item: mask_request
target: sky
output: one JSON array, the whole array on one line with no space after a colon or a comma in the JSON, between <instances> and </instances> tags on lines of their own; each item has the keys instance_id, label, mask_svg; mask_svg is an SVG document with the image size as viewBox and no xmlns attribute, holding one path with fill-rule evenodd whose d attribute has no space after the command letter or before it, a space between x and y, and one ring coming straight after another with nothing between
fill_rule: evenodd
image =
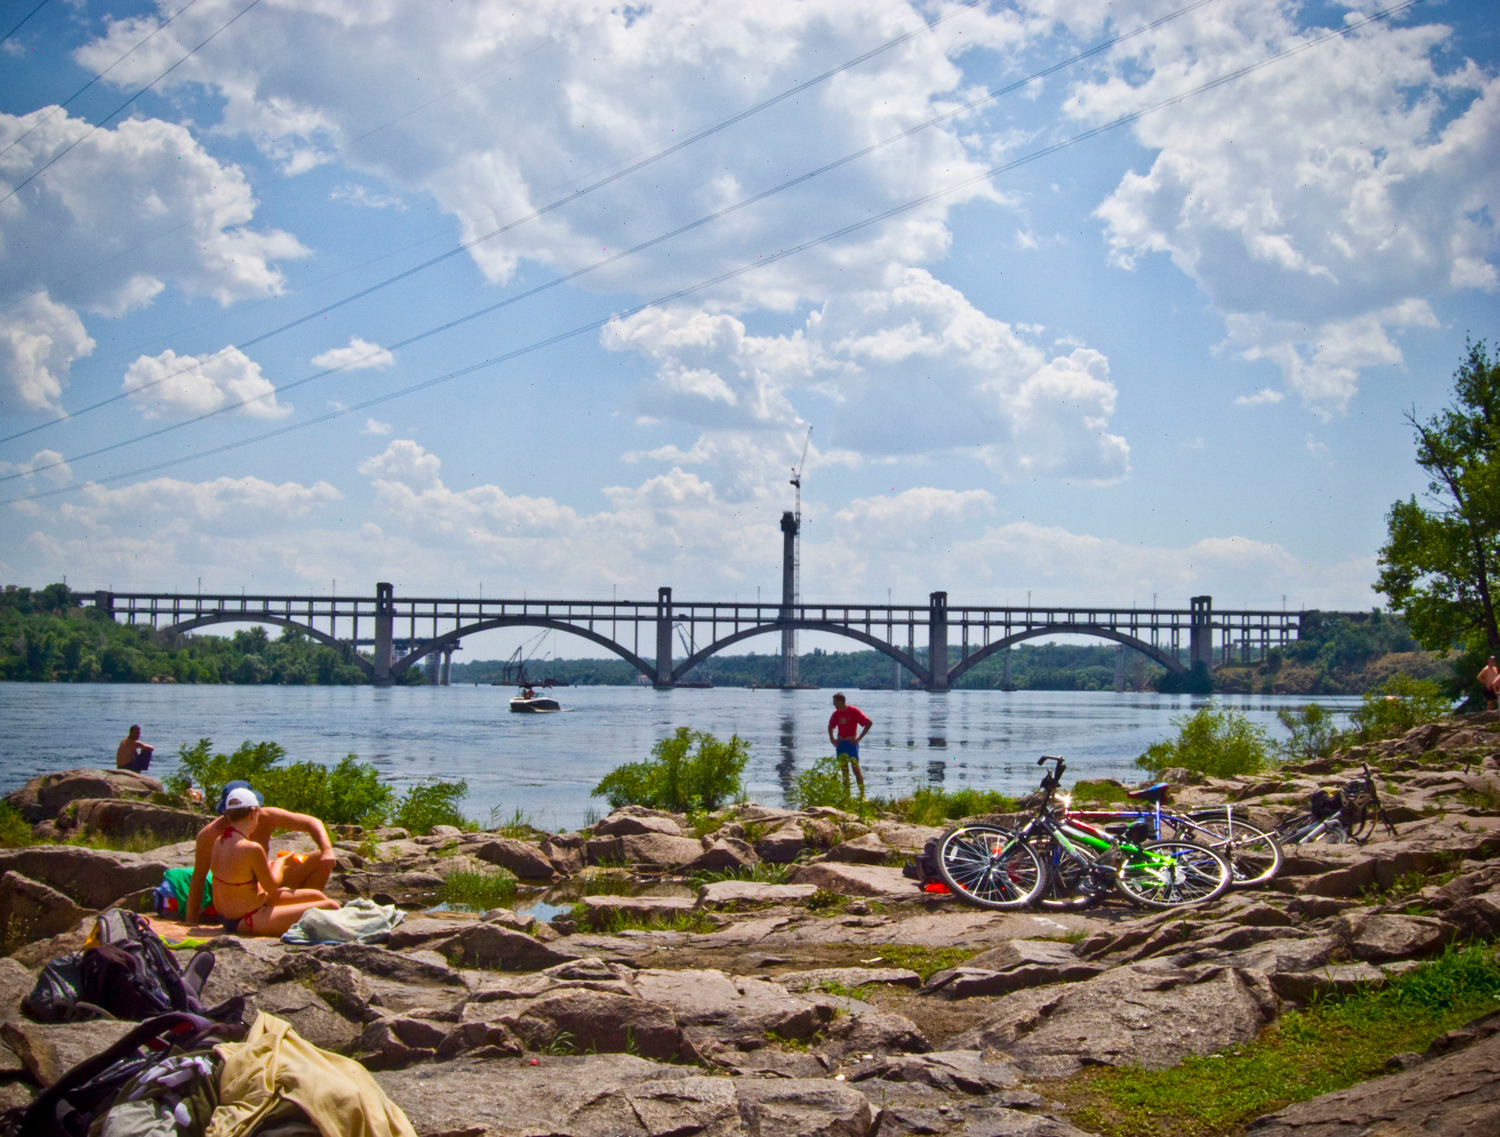
<instances>
[{"instance_id":1,"label":"sky","mask_svg":"<svg viewBox=\"0 0 1500 1137\"><path fill-rule=\"evenodd\" d=\"M1229 0L981 0L968 4L875 0L668 0L631 6L591 0L0 0L0 514L0 583L151 591L366 592L390 580L399 594L651 598L663 584L685 599L747 599L779 592L780 520L805 445L802 593L809 601L1005 603L1180 606L1206 592L1218 607L1369 609L1387 509L1423 487L1404 415L1440 409L1467 341L1500 337L1500 39L1489 3L1388 5Z\"/></svg>"}]
</instances>

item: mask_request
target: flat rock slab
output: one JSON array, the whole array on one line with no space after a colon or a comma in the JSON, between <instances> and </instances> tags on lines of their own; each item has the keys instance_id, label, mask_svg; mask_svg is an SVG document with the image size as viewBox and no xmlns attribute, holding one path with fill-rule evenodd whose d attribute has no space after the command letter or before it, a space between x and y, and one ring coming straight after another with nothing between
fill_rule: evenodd
<instances>
[{"instance_id":1,"label":"flat rock slab","mask_svg":"<svg viewBox=\"0 0 1500 1137\"><path fill-rule=\"evenodd\" d=\"M696 899L689 897L632 896L586 896L580 900L586 911L588 924L597 929L607 928L617 920L626 919L667 923L692 913L696 905Z\"/></svg>"},{"instance_id":2,"label":"flat rock slab","mask_svg":"<svg viewBox=\"0 0 1500 1137\"><path fill-rule=\"evenodd\" d=\"M914 881L904 876L900 868L869 865L824 862L805 866L797 871L788 882L794 884L809 884L840 895L868 897L910 896L919 895Z\"/></svg>"},{"instance_id":3,"label":"flat rock slab","mask_svg":"<svg viewBox=\"0 0 1500 1137\"><path fill-rule=\"evenodd\" d=\"M534 1067L529 1059L470 1059L376 1074L383 1089L406 1113L420 1137L512 1137L519 1134L548 1134L557 1137L654 1137L694 1133L712 1137L811 1137L870 1137L875 1114L864 1095L844 1084L826 1080L705 1077L688 1067L657 1064L626 1055L597 1055L584 1057L539 1057Z\"/></svg>"},{"instance_id":4,"label":"flat rock slab","mask_svg":"<svg viewBox=\"0 0 1500 1137\"><path fill-rule=\"evenodd\" d=\"M835 984L850 989L869 984L888 984L916 989L922 983L917 972L901 968L826 968L806 971L782 973L774 976L774 980L789 991L796 992L821 989L827 984Z\"/></svg>"},{"instance_id":5,"label":"flat rock slab","mask_svg":"<svg viewBox=\"0 0 1500 1137\"><path fill-rule=\"evenodd\" d=\"M1087 981L1009 994L995 1003L991 1015L981 1027L949 1041L953 1049L995 1049L1009 1056L1028 1076L1066 1077L1089 1065L1140 1065L1151 1070L1171 1067L1189 1054L1209 1054L1253 1039L1276 1014L1276 999L1263 973L1216 966L1180 968L1161 960L1118 967Z\"/></svg>"},{"instance_id":6,"label":"flat rock slab","mask_svg":"<svg viewBox=\"0 0 1500 1137\"><path fill-rule=\"evenodd\" d=\"M924 1084L940 1090L970 1094L986 1094L1018 1085L1022 1080L1020 1072L1014 1064L1004 1060L985 1060L985 1053L975 1050L936 1052L918 1055L898 1055L861 1067L852 1079L857 1082L873 1079Z\"/></svg>"},{"instance_id":7,"label":"flat rock slab","mask_svg":"<svg viewBox=\"0 0 1500 1137\"><path fill-rule=\"evenodd\" d=\"M131 1031L138 1023L105 1020L77 1023L44 1025L18 1020L0 1024L0 1039L19 1057L34 1080L44 1087L49 1086L75 1065L104 1051Z\"/></svg>"},{"instance_id":8,"label":"flat rock slab","mask_svg":"<svg viewBox=\"0 0 1500 1137\"><path fill-rule=\"evenodd\" d=\"M1393 1137L1475 1137L1500 1132L1500 1034L1464 1049L1391 1076L1378 1078L1297 1104L1252 1122L1248 1132L1256 1137L1358 1137L1365 1134Z\"/></svg>"},{"instance_id":9,"label":"flat rock slab","mask_svg":"<svg viewBox=\"0 0 1500 1137\"><path fill-rule=\"evenodd\" d=\"M730 904L747 906L802 903L812 898L818 890L815 884L768 884L745 881L727 880L707 884L700 887L697 900L698 905L707 908L715 908Z\"/></svg>"}]
</instances>

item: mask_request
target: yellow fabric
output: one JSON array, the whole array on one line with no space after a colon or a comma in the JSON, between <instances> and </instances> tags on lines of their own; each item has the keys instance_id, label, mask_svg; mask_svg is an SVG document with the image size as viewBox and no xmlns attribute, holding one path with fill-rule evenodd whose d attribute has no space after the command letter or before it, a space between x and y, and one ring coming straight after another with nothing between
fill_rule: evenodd
<instances>
[{"instance_id":1,"label":"yellow fabric","mask_svg":"<svg viewBox=\"0 0 1500 1137\"><path fill-rule=\"evenodd\" d=\"M287 1021L259 1012L244 1042L218 1045L215 1049L224 1061L220 1076L220 1104L213 1114L204 1137L245 1137L283 1099L299 1104L324 1137L417 1137L404 1113L384 1093L363 1065L317 1048L298 1035Z\"/></svg>"}]
</instances>

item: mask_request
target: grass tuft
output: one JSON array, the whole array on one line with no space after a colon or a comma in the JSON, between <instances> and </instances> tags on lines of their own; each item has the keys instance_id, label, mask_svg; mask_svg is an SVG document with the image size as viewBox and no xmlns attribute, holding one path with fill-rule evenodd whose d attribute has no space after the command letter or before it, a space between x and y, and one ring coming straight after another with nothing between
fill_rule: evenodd
<instances>
[{"instance_id":1,"label":"grass tuft","mask_svg":"<svg viewBox=\"0 0 1500 1137\"><path fill-rule=\"evenodd\" d=\"M936 948L917 945L887 944L879 948L881 961L890 966L917 972L925 982L930 976L938 971L958 966L978 954L981 949L950 947Z\"/></svg>"},{"instance_id":2,"label":"grass tuft","mask_svg":"<svg viewBox=\"0 0 1500 1137\"><path fill-rule=\"evenodd\" d=\"M498 868L492 871L479 871L467 869L457 869L445 875L440 899L451 908L463 910L486 911L492 908L506 906L516 894L517 882L515 876L506 870Z\"/></svg>"},{"instance_id":3,"label":"grass tuft","mask_svg":"<svg viewBox=\"0 0 1500 1137\"><path fill-rule=\"evenodd\" d=\"M770 884L780 884L785 882L787 876L798 866L789 864L773 864L762 861L753 865L723 870L709 870L692 873L687 878L692 885L696 886L724 881L741 881Z\"/></svg>"}]
</instances>

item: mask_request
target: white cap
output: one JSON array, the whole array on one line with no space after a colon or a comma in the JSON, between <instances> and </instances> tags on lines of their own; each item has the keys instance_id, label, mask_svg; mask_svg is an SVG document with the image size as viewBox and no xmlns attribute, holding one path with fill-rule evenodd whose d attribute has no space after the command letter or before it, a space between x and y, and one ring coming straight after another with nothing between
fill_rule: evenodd
<instances>
[{"instance_id":1,"label":"white cap","mask_svg":"<svg viewBox=\"0 0 1500 1137\"><path fill-rule=\"evenodd\" d=\"M236 787L226 796L224 805L225 811L255 807L260 804L253 790L243 787Z\"/></svg>"}]
</instances>

